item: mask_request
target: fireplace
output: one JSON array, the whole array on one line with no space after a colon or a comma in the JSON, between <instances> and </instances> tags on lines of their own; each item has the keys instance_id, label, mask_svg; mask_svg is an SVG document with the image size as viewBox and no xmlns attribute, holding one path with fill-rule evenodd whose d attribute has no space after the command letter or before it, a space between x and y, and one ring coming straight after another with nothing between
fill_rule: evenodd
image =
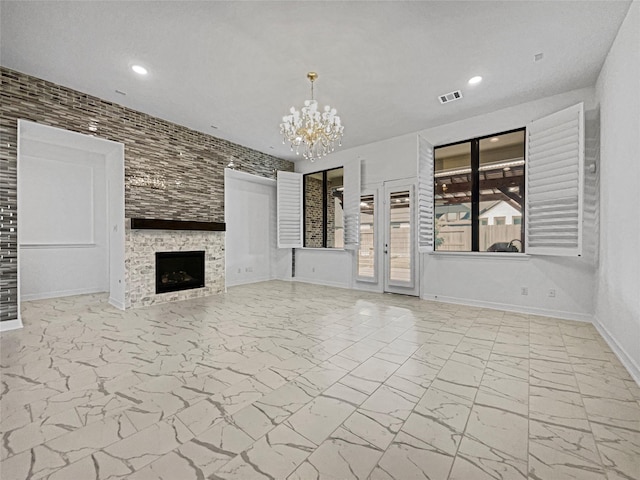
<instances>
[{"instance_id":1,"label":"fireplace","mask_svg":"<svg viewBox=\"0 0 640 480\"><path fill-rule=\"evenodd\" d=\"M180 251L178 252L156 252L156 294L178 291L197 288L201 288L205 286L205 251Z\"/></svg>"}]
</instances>

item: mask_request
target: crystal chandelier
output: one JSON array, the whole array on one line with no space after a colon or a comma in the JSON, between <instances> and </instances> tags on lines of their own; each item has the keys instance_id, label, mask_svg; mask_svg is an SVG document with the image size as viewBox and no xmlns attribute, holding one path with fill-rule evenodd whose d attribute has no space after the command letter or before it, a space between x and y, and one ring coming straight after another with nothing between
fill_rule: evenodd
<instances>
[{"instance_id":1,"label":"crystal chandelier","mask_svg":"<svg viewBox=\"0 0 640 480\"><path fill-rule=\"evenodd\" d=\"M336 109L326 105L323 112L318 110L318 104L314 97L313 83L319 76L314 72L308 72L307 77L311 83L311 100L306 100L300 112L291 106L290 115L284 116L280 125L280 132L283 136L283 143L289 142L292 150L299 154L301 145L304 158L313 161L322 157L334 151L336 140L340 147L344 128L337 113Z\"/></svg>"}]
</instances>

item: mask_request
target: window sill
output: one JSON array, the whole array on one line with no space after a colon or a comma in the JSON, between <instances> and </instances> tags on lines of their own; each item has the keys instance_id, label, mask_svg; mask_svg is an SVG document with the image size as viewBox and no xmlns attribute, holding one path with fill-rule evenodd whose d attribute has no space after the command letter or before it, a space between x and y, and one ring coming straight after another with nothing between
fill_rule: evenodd
<instances>
[{"instance_id":1,"label":"window sill","mask_svg":"<svg viewBox=\"0 0 640 480\"><path fill-rule=\"evenodd\" d=\"M297 250L314 251L322 251L339 252L343 252L347 251L346 249L342 248L338 248L318 247L298 247Z\"/></svg>"},{"instance_id":2,"label":"window sill","mask_svg":"<svg viewBox=\"0 0 640 480\"><path fill-rule=\"evenodd\" d=\"M505 258L521 261L530 261L531 255L524 253L479 252L458 252L436 251L434 252L429 252L428 255L436 258L441 257L454 257L477 258L485 259L492 258L507 259Z\"/></svg>"}]
</instances>

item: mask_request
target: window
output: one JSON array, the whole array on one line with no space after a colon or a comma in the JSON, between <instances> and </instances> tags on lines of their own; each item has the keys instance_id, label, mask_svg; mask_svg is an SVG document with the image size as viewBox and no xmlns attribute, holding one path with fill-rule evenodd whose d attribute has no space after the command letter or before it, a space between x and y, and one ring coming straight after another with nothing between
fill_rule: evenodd
<instances>
[{"instance_id":1,"label":"window","mask_svg":"<svg viewBox=\"0 0 640 480\"><path fill-rule=\"evenodd\" d=\"M343 212L344 188L343 167L304 175L303 179L304 221L304 247L311 248L344 248L344 221Z\"/></svg>"},{"instance_id":2,"label":"window","mask_svg":"<svg viewBox=\"0 0 640 480\"><path fill-rule=\"evenodd\" d=\"M434 178L435 182L434 202L435 206L435 249L439 251L464 251L523 252L524 227L522 219L524 209L525 129L512 131L469 140L435 148ZM514 218L520 219L516 224Z\"/></svg>"},{"instance_id":3,"label":"window","mask_svg":"<svg viewBox=\"0 0 640 480\"><path fill-rule=\"evenodd\" d=\"M360 196L361 188L360 180L361 174L360 159L354 159L341 167L303 175L302 173L278 171L277 178L277 248L343 248L347 250L357 250L359 243Z\"/></svg>"},{"instance_id":4,"label":"window","mask_svg":"<svg viewBox=\"0 0 640 480\"><path fill-rule=\"evenodd\" d=\"M371 280L375 279L375 212L374 195L362 195L360 205L360 238L357 261L357 276L362 279L367 279Z\"/></svg>"},{"instance_id":5,"label":"window","mask_svg":"<svg viewBox=\"0 0 640 480\"><path fill-rule=\"evenodd\" d=\"M473 251L524 251L532 255L582 256L583 234L585 162L585 130L584 105L580 103L528 123L526 128L443 146L436 150L424 136L418 135L417 141L418 211L418 252L429 253L435 250ZM459 210L461 220L470 220L470 224L445 225L446 213ZM517 136L526 140L526 170L524 154L525 140L514 141L510 148L517 149L520 155L508 154L509 148L503 148ZM509 241L496 241L495 234L501 229L514 234ZM490 216L505 216L505 225L493 225ZM592 155L589 160L597 163L597 158ZM503 213L498 210L503 207L508 207Z\"/></svg>"},{"instance_id":6,"label":"window","mask_svg":"<svg viewBox=\"0 0 640 480\"><path fill-rule=\"evenodd\" d=\"M412 234L411 222L412 204L412 194L408 189L403 191L395 191L390 194L388 198L389 206L389 225L388 264L388 275L389 281L396 282L401 282L407 284L412 282L412 244L411 240Z\"/></svg>"}]
</instances>

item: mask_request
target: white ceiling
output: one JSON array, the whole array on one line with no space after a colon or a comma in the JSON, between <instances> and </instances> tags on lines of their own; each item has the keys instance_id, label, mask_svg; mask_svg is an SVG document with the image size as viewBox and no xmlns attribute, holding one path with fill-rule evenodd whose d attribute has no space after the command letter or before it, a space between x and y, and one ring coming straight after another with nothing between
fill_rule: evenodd
<instances>
[{"instance_id":1,"label":"white ceiling","mask_svg":"<svg viewBox=\"0 0 640 480\"><path fill-rule=\"evenodd\" d=\"M0 63L6 67L49 80L152 115L283 158L298 159L282 142L278 127L283 115L309 97L308 70L318 71L315 99L337 108L346 129L342 148L354 147L577 88L594 85L601 66L629 7L630 1L419 1L361 2L117 1L0 1ZM461 89L465 98L441 106L438 95ZM137 62L150 70L146 78L134 74L129 67ZM485 78L479 85L469 86L466 81L476 74ZM544 53L543 61L533 62L536 53Z\"/></svg>"}]
</instances>

